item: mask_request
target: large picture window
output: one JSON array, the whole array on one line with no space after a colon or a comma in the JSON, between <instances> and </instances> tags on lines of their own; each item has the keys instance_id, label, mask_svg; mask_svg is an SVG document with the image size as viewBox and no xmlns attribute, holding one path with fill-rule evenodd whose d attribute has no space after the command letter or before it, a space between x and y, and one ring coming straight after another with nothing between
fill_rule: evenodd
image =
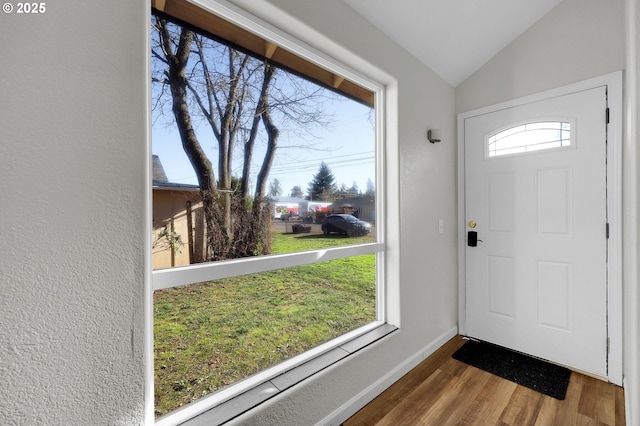
<instances>
[{"instance_id":1,"label":"large picture window","mask_svg":"<svg viewBox=\"0 0 640 426\"><path fill-rule=\"evenodd\" d=\"M213 406L255 386L260 380L277 376L383 324L384 213L378 104L382 88L356 74L345 75L335 63L309 52L303 57L269 39L235 25L186 1L155 1L151 22L153 195L154 381L156 417L165 416L206 396Z\"/></svg>"}]
</instances>

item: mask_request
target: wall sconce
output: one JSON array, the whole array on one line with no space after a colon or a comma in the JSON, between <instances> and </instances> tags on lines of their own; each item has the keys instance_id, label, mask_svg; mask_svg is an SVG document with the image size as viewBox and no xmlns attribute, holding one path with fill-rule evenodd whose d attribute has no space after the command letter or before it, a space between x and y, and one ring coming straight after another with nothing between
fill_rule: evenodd
<instances>
[{"instance_id":1,"label":"wall sconce","mask_svg":"<svg viewBox=\"0 0 640 426\"><path fill-rule=\"evenodd\" d=\"M427 137L430 142L433 143L441 142L441 130L439 129L429 129L427 133Z\"/></svg>"}]
</instances>

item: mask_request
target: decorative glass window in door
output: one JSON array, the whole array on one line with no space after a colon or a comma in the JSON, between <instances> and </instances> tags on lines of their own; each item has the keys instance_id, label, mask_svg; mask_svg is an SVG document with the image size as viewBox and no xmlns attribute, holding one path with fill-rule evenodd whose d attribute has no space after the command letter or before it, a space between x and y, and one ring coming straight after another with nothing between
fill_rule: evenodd
<instances>
[{"instance_id":1,"label":"decorative glass window in door","mask_svg":"<svg viewBox=\"0 0 640 426\"><path fill-rule=\"evenodd\" d=\"M572 145L572 135L575 127L568 118L563 120L553 121L549 120L543 121L530 122L509 127L500 131L489 135L486 140L487 154L488 158L498 157L530 153L542 150L570 148Z\"/></svg>"}]
</instances>

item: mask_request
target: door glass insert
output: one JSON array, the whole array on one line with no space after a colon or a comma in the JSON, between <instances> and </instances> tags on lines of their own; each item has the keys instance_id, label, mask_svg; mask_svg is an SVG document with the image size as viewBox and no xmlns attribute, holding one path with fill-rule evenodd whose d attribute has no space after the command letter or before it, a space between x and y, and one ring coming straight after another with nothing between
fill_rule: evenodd
<instances>
[{"instance_id":1,"label":"door glass insert","mask_svg":"<svg viewBox=\"0 0 640 426\"><path fill-rule=\"evenodd\" d=\"M572 135L575 126L569 120L552 121L550 120L544 121L529 122L506 128L487 136L486 141L487 157L490 158L529 153L542 150L567 148L572 145Z\"/></svg>"}]
</instances>

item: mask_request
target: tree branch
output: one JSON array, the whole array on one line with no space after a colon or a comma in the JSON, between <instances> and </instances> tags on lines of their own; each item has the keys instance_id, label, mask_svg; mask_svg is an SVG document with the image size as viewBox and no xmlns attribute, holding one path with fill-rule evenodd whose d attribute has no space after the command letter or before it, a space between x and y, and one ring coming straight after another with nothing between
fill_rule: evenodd
<instances>
[{"instance_id":1,"label":"tree branch","mask_svg":"<svg viewBox=\"0 0 640 426\"><path fill-rule=\"evenodd\" d=\"M197 51L202 67L205 80L207 98L209 106L207 111L199 96L196 96L200 107L207 119L218 142L222 136L219 128L213 117L213 111L216 105L217 101L215 98L215 87L208 68L204 54L204 49L201 37L196 38Z\"/></svg>"}]
</instances>

